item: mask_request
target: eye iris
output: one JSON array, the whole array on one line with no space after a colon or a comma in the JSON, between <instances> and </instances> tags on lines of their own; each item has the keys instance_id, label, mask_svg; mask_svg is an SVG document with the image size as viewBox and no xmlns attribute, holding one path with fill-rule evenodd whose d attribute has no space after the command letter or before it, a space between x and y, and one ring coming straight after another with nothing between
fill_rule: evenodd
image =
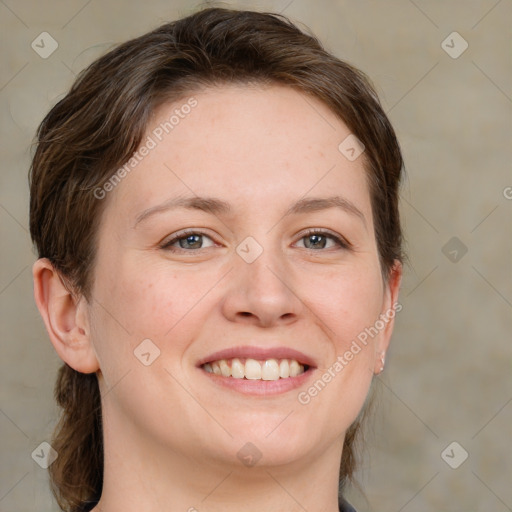
<instances>
[{"instance_id":1,"label":"eye iris","mask_svg":"<svg viewBox=\"0 0 512 512\"><path fill-rule=\"evenodd\" d=\"M185 237L184 237L179 240L179 244L181 248L189 248L190 246L194 246L194 248L200 248L201 242L201 235L189 235Z\"/></svg>"},{"instance_id":2,"label":"eye iris","mask_svg":"<svg viewBox=\"0 0 512 512\"><path fill-rule=\"evenodd\" d=\"M319 247L324 248L325 246L326 241L326 237L317 234L313 234L306 237L307 242L306 245L307 248L314 247ZM324 243L318 244L318 242L322 242ZM309 242L313 242L312 244Z\"/></svg>"}]
</instances>

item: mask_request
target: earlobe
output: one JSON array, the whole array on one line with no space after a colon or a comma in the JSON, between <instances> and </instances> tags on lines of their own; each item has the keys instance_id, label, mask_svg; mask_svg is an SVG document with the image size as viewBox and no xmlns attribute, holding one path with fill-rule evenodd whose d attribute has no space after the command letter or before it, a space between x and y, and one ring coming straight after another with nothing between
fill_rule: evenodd
<instances>
[{"instance_id":1,"label":"earlobe","mask_svg":"<svg viewBox=\"0 0 512 512\"><path fill-rule=\"evenodd\" d=\"M47 258L41 258L36 261L33 266L34 298L53 346L61 359L74 369L82 373L93 373L99 369L99 364L90 337L90 331L85 310L86 306L84 298L75 298L64 284L62 277Z\"/></svg>"}]
</instances>

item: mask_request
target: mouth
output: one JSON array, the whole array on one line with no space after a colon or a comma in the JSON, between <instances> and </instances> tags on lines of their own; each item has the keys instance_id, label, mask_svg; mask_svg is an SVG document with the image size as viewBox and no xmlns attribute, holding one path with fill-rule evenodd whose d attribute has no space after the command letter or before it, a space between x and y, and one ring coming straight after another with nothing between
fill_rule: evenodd
<instances>
[{"instance_id":1,"label":"mouth","mask_svg":"<svg viewBox=\"0 0 512 512\"><path fill-rule=\"evenodd\" d=\"M273 349L253 347L234 347L210 355L198 362L197 367L208 377L219 384L244 393L260 395L264 395L279 393L290 390L302 385L316 367L314 360L310 357L298 351L284 347L278 347Z\"/></svg>"}]
</instances>

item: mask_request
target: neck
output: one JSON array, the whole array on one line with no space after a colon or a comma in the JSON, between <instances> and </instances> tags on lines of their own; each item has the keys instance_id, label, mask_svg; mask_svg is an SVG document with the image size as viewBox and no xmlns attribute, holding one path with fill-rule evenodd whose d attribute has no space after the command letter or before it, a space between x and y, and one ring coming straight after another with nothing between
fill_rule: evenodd
<instances>
[{"instance_id":1,"label":"neck","mask_svg":"<svg viewBox=\"0 0 512 512\"><path fill-rule=\"evenodd\" d=\"M338 437L333 444L325 446L322 452L310 457L280 465L265 465L259 463L252 467L211 458L206 453L188 452L163 446L151 439L144 438L134 425L127 426L126 421L117 421L107 413L104 423L104 476L102 497L93 512L140 512L199 512L205 510L212 512L259 512L263 510L279 510L285 512L302 512L306 511L338 512L338 482L343 438Z\"/></svg>"}]
</instances>

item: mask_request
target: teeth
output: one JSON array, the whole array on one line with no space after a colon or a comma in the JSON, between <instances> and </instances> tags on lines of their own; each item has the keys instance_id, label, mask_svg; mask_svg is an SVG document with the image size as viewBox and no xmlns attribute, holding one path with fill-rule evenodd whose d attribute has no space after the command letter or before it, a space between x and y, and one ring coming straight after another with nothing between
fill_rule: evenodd
<instances>
[{"instance_id":1,"label":"teeth","mask_svg":"<svg viewBox=\"0 0 512 512\"><path fill-rule=\"evenodd\" d=\"M245 378L253 380L261 380L262 376L262 371L261 364L257 361L253 359L247 359L245 366Z\"/></svg>"},{"instance_id":2,"label":"teeth","mask_svg":"<svg viewBox=\"0 0 512 512\"><path fill-rule=\"evenodd\" d=\"M231 377L241 379L245 378L249 380L265 380L269 381L281 378L295 377L305 372L304 366L295 360L281 359L283 360L271 359L261 361L248 358L243 362L238 358L234 358L230 360L223 359L202 365L205 371L226 377Z\"/></svg>"},{"instance_id":3,"label":"teeth","mask_svg":"<svg viewBox=\"0 0 512 512\"><path fill-rule=\"evenodd\" d=\"M289 370L289 364L288 360L285 359L280 362L279 369L279 376L282 378L286 378L290 375Z\"/></svg>"},{"instance_id":4,"label":"teeth","mask_svg":"<svg viewBox=\"0 0 512 512\"><path fill-rule=\"evenodd\" d=\"M226 361L227 360L220 360L219 363L221 374L225 377L230 377L231 375L231 370Z\"/></svg>"},{"instance_id":5,"label":"teeth","mask_svg":"<svg viewBox=\"0 0 512 512\"><path fill-rule=\"evenodd\" d=\"M270 359L265 361L261 368L261 376L263 380L279 380L279 366L278 361L274 359Z\"/></svg>"},{"instance_id":6,"label":"teeth","mask_svg":"<svg viewBox=\"0 0 512 512\"><path fill-rule=\"evenodd\" d=\"M290 365L289 372L292 377L299 375L301 373L300 368L300 366L298 362L294 360L291 360Z\"/></svg>"},{"instance_id":7,"label":"teeth","mask_svg":"<svg viewBox=\"0 0 512 512\"><path fill-rule=\"evenodd\" d=\"M244 378L245 370L244 366L240 361L240 360L236 358L232 360L231 370L232 374L232 377L240 379Z\"/></svg>"}]
</instances>

